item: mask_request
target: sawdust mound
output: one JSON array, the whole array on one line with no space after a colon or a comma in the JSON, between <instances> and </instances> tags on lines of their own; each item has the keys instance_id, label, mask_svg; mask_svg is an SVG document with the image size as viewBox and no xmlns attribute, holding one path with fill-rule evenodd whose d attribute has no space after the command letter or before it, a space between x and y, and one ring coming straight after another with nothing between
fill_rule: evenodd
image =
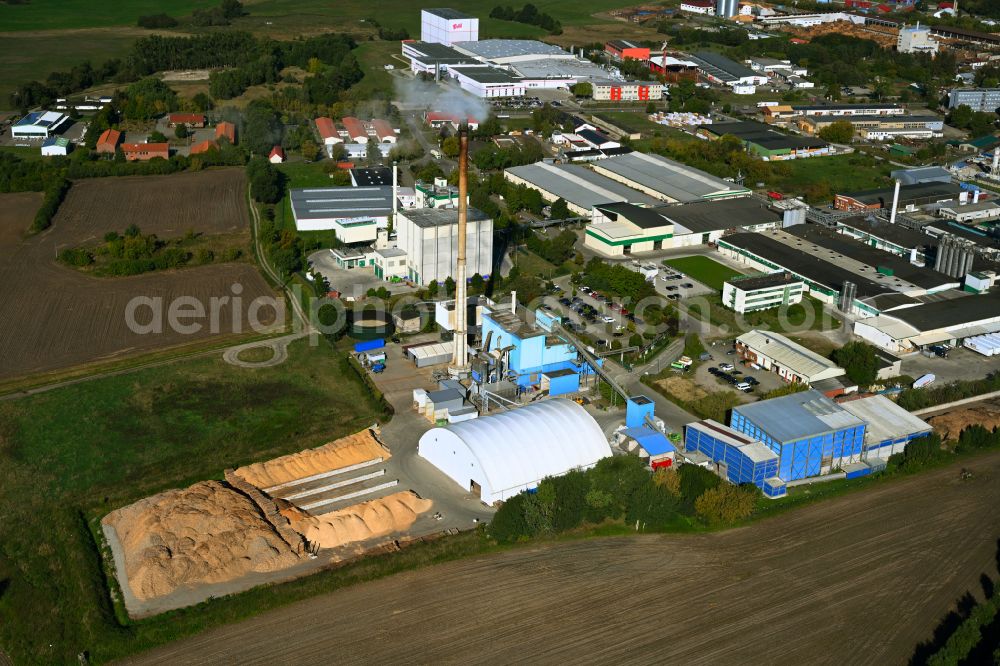
<instances>
[{"instance_id":1,"label":"sawdust mound","mask_svg":"<svg viewBox=\"0 0 1000 666\"><path fill-rule=\"evenodd\" d=\"M935 432L940 435L943 440L957 439L963 429L970 425L978 424L990 430L1000 425L1000 402L982 402L970 407L956 410L936 416L928 418L927 422L933 427Z\"/></svg>"},{"instance_id":2,"label":"sawdust mound","mask_svg":"<svg viewBox=\"0 0 1000 666\"><path fill-rule=\"evenodd\" d=\"M431 500L422 499L412 492L407 491L393 494L386 497L369 501L319 516L303 517L300 512L284 514L290 519L293 529L301 533L311 543L317 544L323 548L333 548L390 534L408 529L420 515L432 506Z\"/></svg>"},{"instance_id":3,"label":"sawdust mound","mask_svg":"<svg viewBox=\"0 0 1000 666\"><path fill-rule=\"evenodd\" d=\"M122 546L128 583L135 597L144 600L170 594L180 587L229 581L253 572L270 572L293 566L300 558L261 515L256 506L247 497L216 481L204 481L186 488L166 491L109 513L102 522L114 528Z\"/></svg>"},{"instance_id":4,"label":"sawdust mound","mask_svg":"<svg viewBox=\"0 0 1000 666\"><path fill-rule=\"evenodd\" d=\"M235 474L261 489L265 489L284 484L317 474L331 471L377 458L389 459L390 452L382 445L371 430L366 430L334 441L318 447L259 463L253 464L236 469Z\"/></svg>"}]
</instances>

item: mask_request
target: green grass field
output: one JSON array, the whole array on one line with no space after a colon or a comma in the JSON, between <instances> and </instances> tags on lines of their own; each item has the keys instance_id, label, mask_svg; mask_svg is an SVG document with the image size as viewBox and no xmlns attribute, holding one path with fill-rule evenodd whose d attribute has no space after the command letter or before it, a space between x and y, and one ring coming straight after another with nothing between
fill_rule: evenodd
<instances>
[{"instance_id":1,"label":"green grass field","mask_svg":"<svg viewBox=\"0 0 1000 666\"><path fill-rule=\"evenodd\" d=\"M775 163L773 175L768 182L769 186L784 193L796 195L806 194L810 203L818 204L831 202L833 194L846 191L870 189L887 184L889 172L894 168L885 162L877 162L868 156L852 154L792 160L787 162Z\"/></svg>"},{"instance_id":2,"label":"green grass field","mask_svg":"<svg viewBox=\"0 0 1000 666\"><path fill-rule=\"evenodd\" d=\"M155 0L116 0L112 2L94 2L90 0L32 0L23 4L0 4L0 25L4 31L23 31L73 29L97 27L134 26L139 16L166 12L175 18L188 15L195 9L213 7L219 4L217 0L171 0L170 4Z\"/></svg>"},{"instance_id":3,"label":"green grass field","mask_svg":"<svg viewBox=\"0 0 1000 666\"><path fill-rule=\"evenodd\" d=\"M44 80L50 72L66 70L88 59L96 67L109 59L124 56L136 38L135 31L96 30L40 36L0 32L0 109L11 108L9 97L17 86L32 80ZM4 25L2 14L10 5L0 4L0 25Z\"/></svg>"},{"instance_id":4,"label":"green grass field","mask_svg":"<svg viewBox=\"0 0 1000 666\"><path fill-rule=\"evenodd\" d=\"M289 360L274 368L250 370L233 368L216 356L83 383L0 404L0 590L0 645L19 663L75 663L77 653L88 649L95 660L104 661L205 627L206 611L171 613L124 628L117 624L105 587L98 552L89 534L88 523L119 507L156 492L210 478L221 478L223 469L304 449L368 426L385 417L344 359L324 343L312 348L305 339L291 347Z\"/></svg>"},{"instance_id":5,"label":"green grass field","mask_svg":"<svg viewBox=\"0 0 1000 666\"><path fill-rule=\"evenodd\" d=\"M692 256L665 260L664 264L673 268L713 289L722 291L724 281L743 274L704 256Z\"/></svg>"}]
</instances>

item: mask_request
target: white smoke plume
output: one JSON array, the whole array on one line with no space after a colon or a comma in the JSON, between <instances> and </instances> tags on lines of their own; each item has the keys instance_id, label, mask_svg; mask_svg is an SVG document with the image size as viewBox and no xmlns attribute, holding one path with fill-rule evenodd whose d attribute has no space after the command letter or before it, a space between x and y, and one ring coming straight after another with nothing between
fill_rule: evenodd
<instances>
[{"instance_id":1,"label":"white smoke plume","mask_svg":"<svg viewBox=\"0 0 1000 666\"><path fill-rule=\"evenodd\" d=\"M470 117L480 121L486 120L490 114L490 107L481 99L451 84L440 82L397 78L395 82L396 98L399 108L409 110L416 109L449 113L461 118Z\"/></svg>"}]
</instances>

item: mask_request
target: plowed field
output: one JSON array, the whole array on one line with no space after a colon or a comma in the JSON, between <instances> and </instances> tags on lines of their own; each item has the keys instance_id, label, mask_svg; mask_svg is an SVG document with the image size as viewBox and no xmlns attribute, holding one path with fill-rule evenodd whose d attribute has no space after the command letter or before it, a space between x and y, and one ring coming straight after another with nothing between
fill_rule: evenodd
<instances>
[{"instance_id":1,"label":"plowed field","mask_svg":"<svg viewBox=\"0 0 1000 666\"><path fill-rule=\"evenodd\" d=\"M961 595L978 590L981 573L996 578L997 537L1000 533L1000 453L967 463L975 478L962 481L956 465L829 500L740 529L704 535L596 539L524 548L405 573L301 602L164 647L133 660L144 664L414 663L497 664L520 663L825 664L900 664L908 661L918 643L930 639L935 626Z\"/></svg>"},{"instance_id":2,"label":"plowed field","mask_svg":"<svg viewBox=\"0 0 1000 666\"><path fill-rule=\"evenodd\" d=\"M255 298L274 294L253 266L238 263L214 265L121 278L96 278L59 264L55 258L61 249L99 242L107 231L122 231L132 223L163 238L176 238L191 230L208 234L248 230L244 177L241 170L220 170L158 177L100 179L76 181L49 230L34 236L24 236L42 199L35 193L0 195L0 286L0 380L64 369L83 364L172 347L247 330L247 305ZM212 297L232 296L234 283L240 285L243 307L234 314L232 306L219 307L215 334L206 317L200 331L188 334L168 326L167 308L177 297L192 297L209 313ZM161 298L164 325L160 333L133 332L126 322L126 308L133 297ZM142 324L153 321L150 307L137 309L135 319Z\"/></svg>"}]
</instances>

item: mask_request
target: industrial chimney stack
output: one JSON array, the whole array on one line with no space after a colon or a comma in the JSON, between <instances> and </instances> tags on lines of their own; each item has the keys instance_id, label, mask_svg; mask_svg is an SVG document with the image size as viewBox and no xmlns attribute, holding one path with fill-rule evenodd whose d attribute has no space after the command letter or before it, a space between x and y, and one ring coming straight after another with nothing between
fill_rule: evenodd
<instances>
[{"instance_id":1,"label":"industrial chimney stack","mask_svg":"<svg viewBox=\"0 0 1000 666\"><path fill-rule=\"evenodd\" d=\"M894 186L894 191L889 223L891 224L895 224L899 200L901 181L897 179Z\"/></svg>"},{"instance_id":2,"label":"industrial chimney stack","mask_svg":"<svg viewBox=\"0 0 1000 666\"><path fill-rule=\"evenodd\" d=\"M453 364L454 374L461 375L467 370L468 363L467 284L466 274L467 192L468 185L467 180L469 133L468 123L463 121L458 131L460 149L459 156L458 228L457 253L455 280L455 322Z\"/></svg>"}]
</instances>

